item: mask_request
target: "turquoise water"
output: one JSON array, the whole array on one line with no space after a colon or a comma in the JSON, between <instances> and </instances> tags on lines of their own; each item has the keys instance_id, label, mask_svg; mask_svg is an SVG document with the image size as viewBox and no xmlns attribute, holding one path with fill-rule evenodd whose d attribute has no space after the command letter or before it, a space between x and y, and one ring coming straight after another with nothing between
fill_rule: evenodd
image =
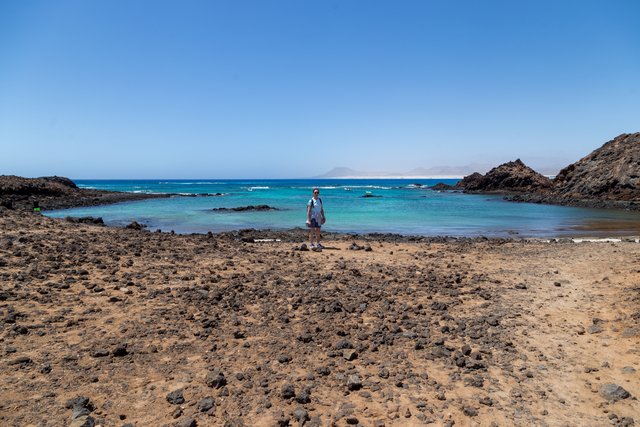
<instances>
[{"instance_id":1,"label":"turquoise water","mask_svg":"<svg viewBox=\"0 0 640 427\"><path fill-rule=\"evenodd\" d=\"M326 230L349 233L396 233L408 235L489 236L522 236L531 237L640 234L640 214L626 211L579 208L507 202L499 196L475 195L431 190L427 188L441 181L452 185L458 180L368 180L77 180L78 187L131 192L196 194L223 194L210 197L176 197L121 203L113 205L45 212L50 217L79 216L101 216L107 225L124 226L134 220L147 225L152 230L174 231L178 233L202 233L235 230L247 228L283 230L305 226L306 206L314 186L319 186L327 217ZM276 211L252 212L214 212L213 208L224 207L228 208L264 204L280 209ZM381 197L363 198L367 194Z\"/></svg>"}]
</instances>

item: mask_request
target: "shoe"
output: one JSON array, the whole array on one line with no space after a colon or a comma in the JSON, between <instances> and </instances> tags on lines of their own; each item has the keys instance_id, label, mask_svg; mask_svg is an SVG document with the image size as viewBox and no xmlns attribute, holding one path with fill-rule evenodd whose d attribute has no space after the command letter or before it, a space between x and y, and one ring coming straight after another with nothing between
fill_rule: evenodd
<instances>
[{"instance_id":1,"label":"shoe","mask_svg":"<svg viewBox=\"0 0 640 427\"><path fill-rule=\"evenodd\" d=\"M324 246L320 243L318 243L317 246L317 248L322 249L324 249Z\"/></svg>"},{"instance_id":2,"label":"shoe","mask_svg":"<svg viewBox=\"0 0 640 427\"><path fill-rule=\"evenodd\" d=\"M315 249L316 246L314 245L316 244L310 243L310 249L313 249L311 250Z\"/></svg>"}]
</instances>

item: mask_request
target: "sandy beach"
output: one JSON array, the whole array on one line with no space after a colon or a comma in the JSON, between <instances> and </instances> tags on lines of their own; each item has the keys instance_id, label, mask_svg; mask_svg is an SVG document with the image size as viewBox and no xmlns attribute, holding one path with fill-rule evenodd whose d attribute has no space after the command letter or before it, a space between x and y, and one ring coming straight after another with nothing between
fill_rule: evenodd
<instances>
[{"instance_id":1,"label":"sandy beach","mask_svg":"<svg viewBox=\"0 0 640 427\"><path fill-rule=\"evenodd\" d=\"M323 252L300 251L295 238L257 243L244 242L235 235L177 235L101 227L4 210L0 217L0 424L10 426L243 426L416 426L420 425L567 426L632 425L640 420L640 375L640 244L633 242L534 242L478 239L402 241L381 238L355 241L347 236L334 235Z\"/></svg>"}]
</instances>

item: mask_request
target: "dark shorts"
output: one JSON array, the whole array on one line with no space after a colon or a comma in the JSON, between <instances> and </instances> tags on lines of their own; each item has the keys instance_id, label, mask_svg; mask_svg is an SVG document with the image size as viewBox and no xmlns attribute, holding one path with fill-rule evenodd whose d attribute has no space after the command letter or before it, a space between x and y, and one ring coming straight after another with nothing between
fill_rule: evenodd
<instances>
[{"instance_id":1,"label":"dark shorts","mask_svg":"<svg viewBox=\"0 0 640 427\"><path fill-rule=\"evenodd\" d=\"M313 219L312 217L309 227L312 228L321 228L321 226L314 217Z\"/></svg>"}]
</instances>

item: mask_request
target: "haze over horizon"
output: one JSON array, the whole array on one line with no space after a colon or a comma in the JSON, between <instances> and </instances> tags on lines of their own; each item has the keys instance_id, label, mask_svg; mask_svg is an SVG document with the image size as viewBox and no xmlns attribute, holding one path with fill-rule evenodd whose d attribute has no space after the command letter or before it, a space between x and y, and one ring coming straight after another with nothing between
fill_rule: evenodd
<instances>
[{"instance_id":1,"label":"haze over horizon","mask_svg":"<svg viewBox=\"0 0 640 427\"><path fill-rule=\"evenodd\" d=\"M534 169L558 169L580 159L619 134L639 131L640 57L640 3L633 1L455 1L358 1L323 3L288 1L115 1L106 2L26 0L0 3L0 174L31 176L61 175L76 179L125 178L289 178L318 176L340 165L361 171L403 172L418 168L478 164L495 165L519 158Z\"/></svg>"}]
</instances>

